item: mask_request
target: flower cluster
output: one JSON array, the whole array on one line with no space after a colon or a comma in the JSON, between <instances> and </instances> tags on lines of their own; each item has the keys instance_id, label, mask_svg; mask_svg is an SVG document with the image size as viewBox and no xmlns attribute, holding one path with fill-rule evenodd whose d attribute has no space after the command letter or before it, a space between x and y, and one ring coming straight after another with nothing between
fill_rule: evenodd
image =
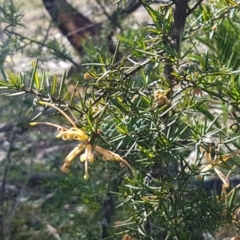
<instances>
[{"instance_id":1,"label":"flower cluster","mask_svg":"<svg viewBox=\"0 0 240 240\"><path fill-rule=\"evenodd\" d=\"M40 101L38 102L42 105L49 106L54 108L62 114L69 122L72 126L72 128L68 129L59 125L47 122L34 122L30 123L31 126L35 126L39 124L43 124L51 126L56 127L58 131L57 138L61 138L64 140L77 140L81 142L68 154L62 167L61 166L61 170L66 173L70 172L69 168L72 162L76 156L80 154L80 161L85 163L85 172L84 179L89 179L88 168L88 163L94 162L93 150L102 155L103 160L114 160L122 162L126 165L133 171L129 163L117 154L109 150L103 148L99 146L91 145L89 137L83 129L77 127L70 117L62 110L54 104Z\"/></svg>"}]
</instances>

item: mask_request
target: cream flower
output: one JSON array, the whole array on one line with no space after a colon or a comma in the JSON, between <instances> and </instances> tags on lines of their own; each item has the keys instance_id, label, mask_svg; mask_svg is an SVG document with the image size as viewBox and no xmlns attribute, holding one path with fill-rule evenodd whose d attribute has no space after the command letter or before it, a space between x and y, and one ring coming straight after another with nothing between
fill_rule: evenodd
<instances>
[{"instance_id":1,"label":"cream flower","mask_svg":"<svg viewBox=\"0 0 240 240\"><path fill-rule=\"evenodd\" d=\"M200 149L203 153L205 158L208 162L209 164L201 166L201 174L203 174L207 172L212 169L213 169L223 183L224 187L227 188L229 187L229 182L228 177L223 174L217 167L219 167L222 163L227 161L234 156L239 153L239 151L231 152L233 153L224 154L221 156L217 156L219 155L215 154L215 145L214 147L211 143L209 149L201 147Z\"/></svg>"},{"instance_id":2,"label":"cream flower","mask_svg":"<svg viewBox=\"0 0 240 240\"><path fill-rule=\"evenodd\" d=\"M103 160L114 160L123 162L127 166L133 171L133 170L126 160L122 158L117 154L111 151L98 146L95 146L90 143L89 137L83 129L78 128L69 116L63 111L54 104L40 101L38 102L42 105L51 106L60 112L71 124L72 128L68 129L59 125L47 122L34 122L30 123L31 126L35 126L39 124L43 124L51 126L57 128L58 132L55 138L61 138L64 140L77 140L81 142L68 154L62 167L61 166L61 170L66 173L70 172L69 168L72 162L76 156L80 154L80 161L85 163L85 172L84 179L89 179L88 168L88 163L94 162L94 156L92 152L94 150L99 153L103 156ZM84 151L83 155L81 153Z\"/></svg>"}]
</instances>

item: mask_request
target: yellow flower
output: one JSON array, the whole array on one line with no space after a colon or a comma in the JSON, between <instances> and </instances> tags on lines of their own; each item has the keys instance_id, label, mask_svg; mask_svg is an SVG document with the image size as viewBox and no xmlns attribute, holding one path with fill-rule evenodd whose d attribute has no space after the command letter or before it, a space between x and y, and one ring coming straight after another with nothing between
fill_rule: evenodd
<instances>
[{"instance_id":1,"label":"yellow flower","mask_svg":"<svg viewBox=\"0 0 240 240\"><path fill-rule=\"evenodd\" d=\"M57 129L59 130L59 134L55 136L57 137L55 138L62 138L64 140L75 140L84 141L88 140L89 137L86 134L82 129L74 128L70 128L69 130Z\"/></svg>"},{"instance_id":2,"label":"yellow flower","mask_svg":"<svg viewBox=\"0 0 240 240\"><path fill-rule=\"evenodd\" d=\"M86 153L82 154L80 158L81 162L87 161L92 162L94 161L94 157L92 153L92 145L88 143L85 148L85 152Z\"/></svg>"},{"instance_id":3,"label":"yellow flower","mask_svg":"<svg viewBox=\"0 0 240 240\"><path fill-rule=\"evenodd\" d=\"M71 163L75 157L83 151L86 145L87 144L81 143L75 147L68 155L65 159L65 162L61 168L62 171L66 173L69 173L70 172L69 168L71 164Z\"/></svg>"},{"instance_id":4,"label":"yellow flower","mask_svg":"<svg viewBox=\"0 0 240 240\"><path fill-rule=\"evenodd\" d=\"M93 148L97 152L103 155L103 160L114 160L123 162L127 166L133 171L133 170L126 160L122 158L117 154L109 150L91 144L89 137L83 129L77 128L76 124L72 120L68 115L54 104L40 101L38 102L42 105L51 106L60 112L71 124L72 128L68 129L59 125L47 122L34 122L30 123L31 126L35 126L39 124L43 124L51 126L57 128L58 132L55 138L61 138L64 140L77 140L82 142L76 146L67 156L63 165L61 168L62 172L68 173L70 172L69 168L72 162L77 155L81 154L80 159L81 162L84 162L85 166L85 172L84 179L89 179L88 168L88 162L94 162ZM84 151L83 155L81 153Z\"/></svg>"}]
</instances>

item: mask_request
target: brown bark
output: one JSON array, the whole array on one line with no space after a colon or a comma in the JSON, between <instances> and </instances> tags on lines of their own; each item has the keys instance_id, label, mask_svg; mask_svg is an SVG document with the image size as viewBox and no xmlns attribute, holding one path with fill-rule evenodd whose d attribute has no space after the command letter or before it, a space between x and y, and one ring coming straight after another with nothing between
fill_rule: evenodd
<instances>
[{"instance_id":1,"label":"brown bark","mask_svg":"<svg viewBox=\"0 0 240 240\"><path fill-rule=\"evenodd\" d=\"M82 52L82 40L88 36L95 37L99 35L101 27L97 24L92 22L86 17L75 9L69 4L68 4L66 0L43 0L45 7L49 13L53 22L68 39L69 41L79 54L83 53Z\"/></svg>"},{"instance_id":2,"label":"brown bark","mask_svg":"<svg viewBox=\"0 0 240 240\"><path fill-rule=\"evenodd\" d=\"M180 45L184 34L183 33L185 26L187 18L202 2L204 0L200 0L191 8L189 8L188 4L189 0L173 0L174 5L173 8L174 17L171 30L170 37L170 46L174 51L175 54L179 54L180 49ZM173 85L173 81L174 79L172 75L173 71L173 67L170 61L168 61L165 67L165 75L170 87Z\"/></svg>"}]
</instances>

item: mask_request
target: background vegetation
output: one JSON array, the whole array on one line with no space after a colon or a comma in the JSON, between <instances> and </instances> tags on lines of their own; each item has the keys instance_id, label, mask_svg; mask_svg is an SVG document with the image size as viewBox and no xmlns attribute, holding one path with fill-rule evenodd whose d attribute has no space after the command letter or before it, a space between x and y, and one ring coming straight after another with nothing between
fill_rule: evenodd
<instances>
[{"instance_id":1,"label":"background vegetation","mask_svg":"<svg viewBox=\"0 0 240 240\"><path fill-rule=\"evenodd\" d=\"M0 239L16 240L25 239L124 239L238 239L239 221L239 199L238 195L239 173L239 104L240 88L239 67L240 63L239 18L239 5L233 1L172 1L163 3L147 1L136 2L98 0L84 3L80 1L67 2L90 19L96 29L90 31L90 35L83 37L84 26L78 26L82 45L74 45L70 37L73 32L63 33L58 21L48 14L42 2L33 1L33 6L3 0L0 6L1 40L0 68L1 72L0 85L0 145L1 174L0 209ZM80 142L93 146L94 161L88 164L89 180L84 180L85 163L92 159L89 154L85 162L79 161L79 156L71 163L69 175L60 171L65 158ZM69 122L54 106L62 109L89 138L78 141L67 135L69 139L56 138L58 131L62 134L71 127ZM29 126L30 122L51 122L65 129L45 125ZM104 161L96 146L104 147L111 156ZM131 168L123 164L125 159Z\"/></svg>"}]
</instances>

